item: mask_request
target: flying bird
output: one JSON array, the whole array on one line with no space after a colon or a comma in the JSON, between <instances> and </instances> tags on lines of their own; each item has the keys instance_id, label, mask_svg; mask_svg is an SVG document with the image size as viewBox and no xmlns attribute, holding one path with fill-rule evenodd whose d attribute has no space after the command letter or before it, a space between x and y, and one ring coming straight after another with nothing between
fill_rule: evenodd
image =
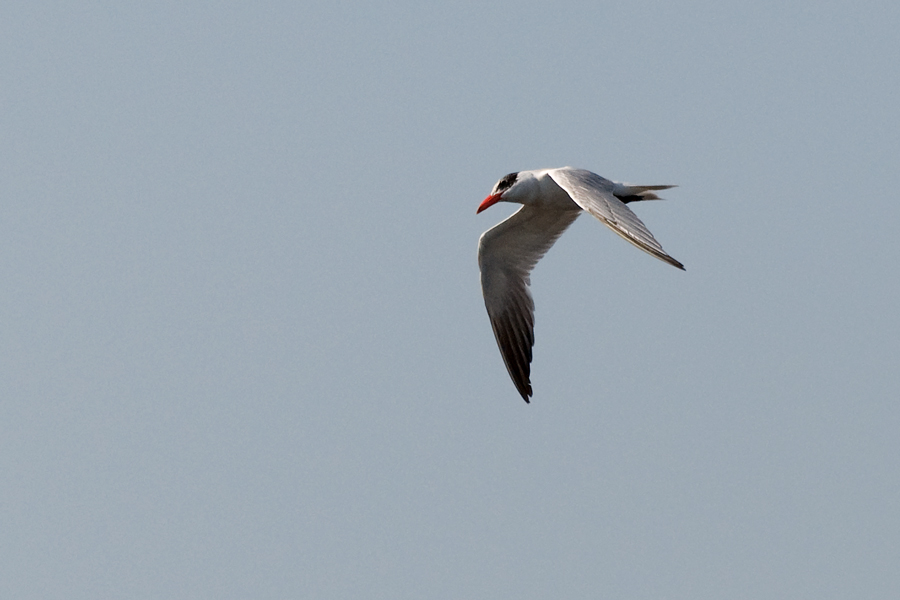
<instances>
[{"instance_id":1,"label":"flying bird","mask_svg":"<svg viewBox=\"0 0 900 600\"><path fill-rule=\"evenodd\" d=\"M631 202L661 199L653 192L674 187L670 185L641 186L613 182L587 170L564 167L510 173L499 180L478 208L476 214L499 202L511 202L523 205L518 211L483 234L479 240L478 257L484 300L498 346L512 381L527 404L533 394L530 379L530 366L534 341L534 305L530 290L530 272L560 236L583 211L587 211L627 241L655 257L683 270L683 264L667 254L642 222L626 205Z\"/></svg>"}]
</instances>

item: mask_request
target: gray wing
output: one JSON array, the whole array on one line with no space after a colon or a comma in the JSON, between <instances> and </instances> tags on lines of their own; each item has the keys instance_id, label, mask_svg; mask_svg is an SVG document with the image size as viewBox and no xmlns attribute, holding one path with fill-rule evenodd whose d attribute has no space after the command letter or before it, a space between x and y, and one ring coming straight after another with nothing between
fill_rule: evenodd
<instances>
[{"instance_id":1,"label":"gray wing","mask_svg":"<svg viewBox=\"0 0 900 600\"><path fill-rule=\"evenodd\" d=\"M614 193L617 184L587 170L564 168L548 171L549 175L563 190L567 192L573 201L609 227L624 239L653 256L683 270L683 264L667 254L642 222ZM661 189L668 186L635 186L635 189Z\"/></svg>"},{"instance_id":2,"label":"gray wing","mask_svg":"<svg viewBox=\"0 0 900 600\"><path fill-rule=\"evenodd\" d=\"M514 214L483 234L479 242L478 257L484 301L500 351L513 383L526 402L532 394L530 379L530 365L534 340L534 305L529 289L531 271L538 261L549 249L566 229L580 214L581 210L550 210L524 206Z\"/></svg>"}]
</instances>

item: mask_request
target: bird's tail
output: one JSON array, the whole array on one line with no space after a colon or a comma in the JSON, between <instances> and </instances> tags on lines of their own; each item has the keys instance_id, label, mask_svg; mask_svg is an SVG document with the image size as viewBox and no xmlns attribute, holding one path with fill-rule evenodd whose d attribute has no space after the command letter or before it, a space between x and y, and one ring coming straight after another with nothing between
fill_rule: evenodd
<instances>
[{"instance_id":1,"label":"bird's tail","mask_svg":"<svg viewBox=\"0 0 900 600\"><path fill-rule=\"evenodd\" d=\"M663 199L652 192L660 190L669 189L678 186L672 185L651 185L647 186L626 184L622 183L616 183L612 193L624 203L636 201L653 200L658 200Z\"/></svg>"}]
</instances>

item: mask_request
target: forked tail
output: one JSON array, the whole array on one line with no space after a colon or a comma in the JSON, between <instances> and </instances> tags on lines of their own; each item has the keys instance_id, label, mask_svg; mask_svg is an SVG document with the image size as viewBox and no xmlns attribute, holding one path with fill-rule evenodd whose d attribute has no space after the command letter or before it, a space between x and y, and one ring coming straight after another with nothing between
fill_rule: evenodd
<instances>
[{"instance_id":1,"label":"forked tail","mask_svg":"<svg viewBox=\"0 0 900 600\"><path fill-rule=\"evenodd\" d=\"M659 200L663 199L652 192L677 187L674 185L656 185L644 186L619 183L615 183L613 194L624 203L648 200Z\"/></svg>"}]
</instances>

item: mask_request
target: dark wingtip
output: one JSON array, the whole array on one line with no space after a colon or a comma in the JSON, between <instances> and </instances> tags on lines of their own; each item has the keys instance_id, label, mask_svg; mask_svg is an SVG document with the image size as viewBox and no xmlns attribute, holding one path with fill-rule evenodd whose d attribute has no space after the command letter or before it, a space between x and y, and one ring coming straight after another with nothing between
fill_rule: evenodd
<instances>
[{"instance_id":1,"label":"dark wingtip","mask_svg":"<svg viewBox=\"0 0 900 600\"><path fill-rule=\"evenodd\" d=\"M526 382L524 389L519 389L520 394L526 403L530 404L530 398L533 394L531 385L530 380Z\"/></svg>"},{"instance_id":2,"label":"dark wingtip","mask_svg":"<svg viewBox=\"0 0 900 600\"><path fill-rule=\"evenodd\" d=\"M686 271L684 265L679 261L675 259L670 256L666 255L663 260L673 266L683 271Z\"/></svg>"}]
</instances>

